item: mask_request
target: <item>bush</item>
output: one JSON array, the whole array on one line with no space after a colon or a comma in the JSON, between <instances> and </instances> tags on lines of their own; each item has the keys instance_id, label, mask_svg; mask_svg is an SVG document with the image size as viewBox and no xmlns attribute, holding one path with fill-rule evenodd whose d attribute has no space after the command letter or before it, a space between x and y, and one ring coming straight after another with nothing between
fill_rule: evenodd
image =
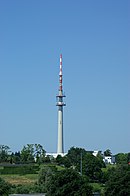
<instances>
[{"instance_id":1,"label":"bush","mask_svg":"<svg viewBox=\"0 0 130 196\"><path fill-rule=\"evenodd\" d=\"M4 196L8 195L9 192L11 188L11 185L3 180L4 179L0 178L0 196Z\"/></svg>"},{"instance_id":2,"label":"bush","mask_svg":"<svg viewBox=\"0 0 130 196\"><path fill-rule=\"evenodd\" d=\"M4 166L3 169L0 170L0 174L18 174L22 175L27 174L36 174L38 172L39 168L39 166L35 165L18 165L20 166L16 165L18 166L12 165L14 166Z\"/></svg>"},{"instance_id":3,"label":"bush","mask_svg":"<svg viewBox=\"0 0 130 196\"><path fill-rule=\"evenodd\" d=\"M92 196L92 187L89 185L87 180L86 177L83 177L78 173L74 170L72 169L66 169L61 171L60 171L51 176L48 182L47 183L47 196L63 196L67 195L72 196L77 196L81 195L88 196Z\"/></svg>"},{"instance_id":4,"label":"bush","mask_svg":"<svg viewBox=\"0 0 130 196\"><path fill-rule=\"evenodd\" d=\"M13 187L11 192L14 194L30 194L37 193L41 193L45 192L44 186L42 185L37 184L34 184L30 185L16 185Z\"/></svg>"},{"instance_id":5,"label":"bush","mask_svg":"<svg viewBox=\"0 0 130 196\"><path fill-rule=\"evenodd\" d=\"M109 176L108 180L106 184L105 191L105 195L108 196L114 195L115 196L126 196L130 195L130 166L128 165L123 165L119 166L113 170L112 171Z\"/></svg>"},{"instance_id":6,"label":"bush","mask_svg":"<svg viewBox=\"0 0 130 196\"><path fill-rule=\"evenodd\" d=\"M29 194L30 190L29 186L22 185L18 185L15 189L15 193L20 194Z\"/></svg>"}]
</instances>

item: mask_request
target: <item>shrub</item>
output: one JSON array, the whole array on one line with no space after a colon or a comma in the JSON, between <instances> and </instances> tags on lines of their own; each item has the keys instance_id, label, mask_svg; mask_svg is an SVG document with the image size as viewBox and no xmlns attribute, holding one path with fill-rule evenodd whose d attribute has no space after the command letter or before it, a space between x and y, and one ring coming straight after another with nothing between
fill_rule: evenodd
<instances>
[{"instance_id":1,"label":"shrub","mask_svg":"<svg viewBox=\"0 0 130 196\"><path fill-rule=\"evenodd\" d=\"M3 180L4 179L0 178L0 196L4 196L8 195L9 192L11 188L11 185Z\"/></svg>"},{"instance_id":2,"label":"shrub","mask_svg":"<svg viewBox=\"0 0 130 196\"><path fill-rule=\"evenodd\" d=\"M0 170L0 174L18 174L22 175L27 174L36 174L38 172L39 168L39 166L35 165L15 165L17 166L14 165L12 166L4 166L3 169Z\"/></svg>"}]
</instances>

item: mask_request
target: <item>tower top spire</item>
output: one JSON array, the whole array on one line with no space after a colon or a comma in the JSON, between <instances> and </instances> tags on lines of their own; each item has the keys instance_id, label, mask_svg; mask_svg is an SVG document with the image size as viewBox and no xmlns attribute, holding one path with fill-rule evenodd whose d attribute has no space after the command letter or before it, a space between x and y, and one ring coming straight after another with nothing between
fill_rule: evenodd
<instances>
[{"instance_id":1,"label":"tower top spire","mask_svg":"<svg viewBox=\"0 0 130 196\"><path fill-rule=\"evenodd\" d=\"M63 83L62 85L63 78L62 65L62 54L60 54L60 64L59 77L59 92L57 96L56 95L57 98L60 97L62 98L66 96L64 95L63 90ZM66 103L62 103L63 107L65 104ZM62 101L63 101L63 100L62 99ZM57 104L58 106L58 103Z\"/></svg>"},{"instance_id":2,"label":"tower top spire","mask_svg":"<svg viewBox=\"0 0 130 196\"><path fill-rule=\"evenodd\" d=\"M62 95L62 53L60 56L60 66L59 79L59 94Z\"/></svg>"}]
</instances>

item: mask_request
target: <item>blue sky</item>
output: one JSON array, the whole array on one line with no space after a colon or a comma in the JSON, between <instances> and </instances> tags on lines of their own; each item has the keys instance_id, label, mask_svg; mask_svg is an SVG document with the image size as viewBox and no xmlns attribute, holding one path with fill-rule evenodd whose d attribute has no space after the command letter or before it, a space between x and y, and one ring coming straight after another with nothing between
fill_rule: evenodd
<instances>
[{"instance_id":1,"label":"blue sky","mask_svg":"<svg viewBox=\"0 0 130 196\"><path fill-rule=\"evenodd\" d=\"M64 144L66 152L72 146L85 148L87 150L105 150L109 148L113 153L124 152L130 152L130 78L129 56L130 48L130 16L129 12L130 4L128 0L111 0L107 1L101 0L95 0L91 1L87 0L61 0L37 0L11 0L0 1L0 134L0 144L8 145L12 151L17 151L22 149L25 144L32 143L40 143L47 152L56 152L57 148L57 110L55 97L58 92L59 72L59 57L62 52L63 58L63 86L66 96L65 101L67 105L64 109Z\"/></svg>"}]
</instances>

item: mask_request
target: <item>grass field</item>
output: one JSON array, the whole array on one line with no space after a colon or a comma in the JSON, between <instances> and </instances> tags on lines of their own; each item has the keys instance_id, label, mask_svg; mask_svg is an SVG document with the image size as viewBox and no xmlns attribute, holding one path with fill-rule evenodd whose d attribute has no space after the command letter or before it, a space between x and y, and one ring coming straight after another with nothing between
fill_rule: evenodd
<instances>
[{"instance_id":1,"label":"grass field","mask_svg":"<svg viewBox=\"0 0 130 196\"><path fill-rule=\"evenodd\" d=\"M4 179L6 181L12 184L12 185L16 185L21 184L22 185L26 184L27 185L32 184L36 182L38 178L38 174L32 174L20 175L17 174L13 175L0 175L0 177Z\"/></svg>"},{"instance_id":2,"label":"grass field","mask_svg":"<svg viewBox=\"0 0 130 196\"><path fill-rule=\"evenodd\" d=\"M20 184L22 185L26 185L35 184L33 183L37 182L39 173L39 171L37 171L37 174L27 174L23 175L17 174L0 174L0 177L6 181L7 182L11 183L12 185L16 185ZM65 168L61 166L56 166L54 164L54 168L55 166L57 170L59 171ZM50 166L52 167L53 166L48 164L45 164L41 165L39 170L42 168ZM0 166L1 171L4 167Z\"/></svg>"}]
</instances>

